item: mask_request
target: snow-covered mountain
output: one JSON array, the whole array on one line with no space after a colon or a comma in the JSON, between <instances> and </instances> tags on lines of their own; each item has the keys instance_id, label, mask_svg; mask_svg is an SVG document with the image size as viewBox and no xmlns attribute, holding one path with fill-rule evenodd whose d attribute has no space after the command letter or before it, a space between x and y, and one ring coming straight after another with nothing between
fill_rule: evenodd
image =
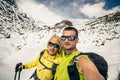
<instances>
[{"instance_id":1,"label":"snow-covered mountain","mask_svg":"<svg viewBox=\"0 0 120 80\"><path fill-rule=\"evenodd\" d=\"M119 60L120 54L120 11L115 12L95 19L72 19L64 20L52 26L47 25L43 22L39 21L40 22L35 21L32 17L26 14L19 9L15 3L12 3L6 0L1 0L0 3L0 56L0 80L13 80L14 76L14 70L16 63L20 62L24 63L35 59L39 52L46 47L48 39L53 35L57 35L61 36L61 33L63 29L67 26L73 26L77 28L79 32L80 42L79 40L78 46L77 44L79 50L86 52L88 51L95 52L103 56L107 61L109 65L109 70L108 74L109 74L108 80L116 80L120 68L119 63L120 65L120 58ZM21 74L21 80L28 80L34 69L30 69L32 70L23 70Z\"/></svg>"}]
</instances>

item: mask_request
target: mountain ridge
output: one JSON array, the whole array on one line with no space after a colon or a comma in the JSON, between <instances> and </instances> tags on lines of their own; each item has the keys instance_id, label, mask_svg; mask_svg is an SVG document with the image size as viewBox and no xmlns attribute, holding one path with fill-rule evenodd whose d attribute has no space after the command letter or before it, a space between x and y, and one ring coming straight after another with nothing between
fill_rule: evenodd
<instances>
[{"instance_id":1,"label":"mountain ridge","mask_svg":"<svg viewBox=\"0 0 120 80\"><path fill-rule=\"evenodd\" d=\"M56 35L60 33L62 29L66 27L67 26L73 26L77 28L79 32L79 36L82 38L81 43L85 43L88 42L87 39L96 46L104 46L106 42L106 41L110 41L116 39L120 39L120 12L118 11L115 12L110 14L93 19L74 19L62 20L61 22L54 24L56 25L51 26L47 25L42 22L41 21L37 22L30 16L23 12L18 8L16 4L8 4L11 3L5 0L1 0L0 3L0 35L0 39L7 39L12 38L14 34L19 34L17 35L23 36L27 33L32 32L30 33L34 32L37 33L39 38L45 37L46 36L42 33L46 33L46 35L50 34L51 35ZM92 40L90 37L90 36L94 36ZM25 37L24 39L26 39Z\"/></svg>"}]
</instances>

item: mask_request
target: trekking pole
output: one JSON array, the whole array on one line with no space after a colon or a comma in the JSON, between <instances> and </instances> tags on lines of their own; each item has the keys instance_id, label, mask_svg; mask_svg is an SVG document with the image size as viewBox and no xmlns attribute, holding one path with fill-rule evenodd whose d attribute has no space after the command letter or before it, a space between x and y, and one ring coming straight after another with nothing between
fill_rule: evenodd
<instances>
[{"instance_id":1,"label":"trekking pole","mask_svg":"<svg viewBox=\"0 0 120 80\"><path fill-rule=\"evenodd\" d=\"M16 80L16 78L17 72L15 72L14 80Z\"/></svg>"},{"instance_id":2,"label":"trekking pole","mask_svg":"<svg viewBox=\"0 0 120 80\"><path fill-rule=\"evenodd\" d=\"M18 71L20 72L15 72L14 80L16 80L17 75L18 75L18 80L20 80L20 78L21 70ZM18 73L19 74L17 74L17 73Z\"/></svg>"},{"instance_id":3,"label":"trekking pole","mask_svg":"<svg viewBox=\"0 0 120 80\"><path fill-rule=\"evenodd\" d=\"M16 80L17 75L18 75L18 80L20 80L20 76L22 69L18 67L23 64L21 63L18 64L16 64L15 71L15 73L14 80ZM17 74L17 73L18 73L19 74Z\"/></svg>"},{"instance_id":4,"label":"trekking pole","mask_svg":"<svg viewBox=\"0 0 120 80\"><path fill-rule=\"evenodd\" d=\"M20 71L19 69L18 80L20 80L21 69Z\"/></svg>"},{"instance_id":5,"label":"trekking pole","mask_svg":"<svg viewBox=\"0 0 120 80\"><path fill-rule=\"evenodd\" d=\"M16 64L15 71L15 73L14 80L16 80L18 69L18 64Z\"/></svg>"},{"instance_id":6,"label":"trekking pole","mask_svg":"<svg viewBox=\"0 0 120 80\"><path fill-rule=\"evenodd\" d=\"M18 76L18 80L20 80L20 76L22 69L22 68L17 69L19 70ZM19 63L19 65L22 65L22 63Z\"/></svg>"}]
</instances>

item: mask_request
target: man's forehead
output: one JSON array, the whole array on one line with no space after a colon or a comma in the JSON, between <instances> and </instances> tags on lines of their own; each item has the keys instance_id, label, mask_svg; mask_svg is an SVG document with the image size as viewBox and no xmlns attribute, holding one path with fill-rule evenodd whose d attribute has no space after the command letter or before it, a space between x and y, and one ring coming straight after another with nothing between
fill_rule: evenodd
<instances>
[{"instance_id":1,"label":"man's forehead","mask_svg":"<svg viewBox=\"0 0 120 80\"><path fill-rule=\"evenodd\" d=\"M75 34L75 31L73 30L65 30L64 29L63 34L67 33L65 34L70 33L68 34L72 33Z\"/></svg>"}]
</instances>

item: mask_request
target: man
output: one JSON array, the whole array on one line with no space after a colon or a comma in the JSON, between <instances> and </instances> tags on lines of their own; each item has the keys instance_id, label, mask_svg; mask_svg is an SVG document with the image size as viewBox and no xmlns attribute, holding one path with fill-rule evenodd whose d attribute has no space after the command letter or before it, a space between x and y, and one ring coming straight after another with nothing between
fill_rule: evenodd
<instances>
[{"instance_id":1,"label":"man","mask_svg":"<svg viewBox=\"0 0 120 80\"><path fill-rule=\"evenodd\" d=\"M78 32L76 28L72 27L66 27L63 31L61 38L63 46L65 50L65 54L60 64L59 63L59 67L57 69L56 75L54 80L71 80L68 72L69 72L68 66L72 64L73 60L73 59L76 55L80 54L80 53L77 48L76 45L77 44L79 40L78 36ZM86 56L80 56L77 63L76 63L80 80L102 80L102 78L99 72L93 62ZM71 73L74 74L76 73ZM76 80L75 78L74 80Z\"/></svg>"}]
</instances>

